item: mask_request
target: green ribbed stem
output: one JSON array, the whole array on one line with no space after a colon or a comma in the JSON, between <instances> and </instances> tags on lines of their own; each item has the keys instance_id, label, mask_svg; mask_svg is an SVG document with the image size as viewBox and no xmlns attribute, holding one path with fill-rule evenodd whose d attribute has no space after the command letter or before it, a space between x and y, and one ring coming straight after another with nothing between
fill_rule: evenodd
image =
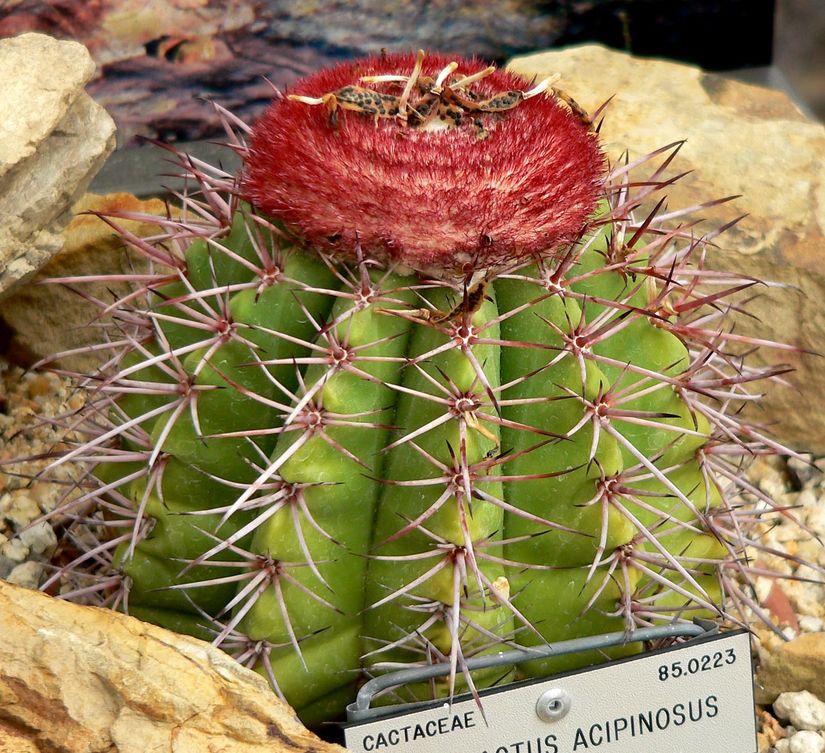
<instances>
[{"instance_id":1,"label":"green ribbed stem","mask_svg":"<svg viewBox=\"0 0 825 753\"><path fill-rule=\"evenodd\" d=\"M311 252L286 251L281 276L260 289L242 285L255 275L220 247L255 261L240 214L229 235L211 245L196 240L187 255L189 285L173 282L155 298L161 337L122 361L136 379L174 385L168 371L144 362L167 348L177 349L174 364L198 396L184 405L178 395L126 395L119 404L126 417L169 408L143 425L156 447L159 482L152 488L146 476L130 484L130 498L154 528L131 550L122 543L115 558L133 582L129 606L136 615L200 637L263 642L267 661L257 665L296 708L315 721L339 710L367 671L414 662L451 661L455 676L403 691L402 701L466 689L460 666L465 658L505 648L623 629L631 594L653 597L663 587L642 569L624 567L620 555L628 547L651 556L696 557L686 572L651 564L652 573L678 586L653 600L658 607L682 608L691 593L720 598L710 561L727 556L716 540L678 524L720 504L719 493L706 483L695 454L707 440L708 423L690 413L672 384L689 365L684 344L642 311L649 301L649 289L612 271L586 278L563 294L552 292L535 266L495 280L474 312L462 313L460 290L363 267L334 270ZM650 417L651 426L612 418L598 428L590 409L612 391L630 394L620 408ZM539 675L602 659L595 654L531 662L517 672ZM235 334L218 343L196 323L224 308ZM611 332L581 358L569 340L595 322ZM605 230L572 269L579 276L604 264ZM472 682L479 688L516 676L515 668L475 673ZM606 494L609 482L628 472L633 487ZM127 474L134 466L100 469L101 478ZM601 300L622 300L624 308L607 308ZM630 645L613 651L614 656L639 649ZM646 371L664 376L657 387Z\"/></svg>"}]
</instances>

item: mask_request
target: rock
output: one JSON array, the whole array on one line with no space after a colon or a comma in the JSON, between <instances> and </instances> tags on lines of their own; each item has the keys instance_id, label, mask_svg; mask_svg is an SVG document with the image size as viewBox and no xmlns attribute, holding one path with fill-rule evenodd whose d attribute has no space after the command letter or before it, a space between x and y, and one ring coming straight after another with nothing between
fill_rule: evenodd
<instances>
[{"instance_id":1,"label":"rock","mask_svg":"<svg viewBox=\"0 0 825 753\"><path fill-rule=\"evenodd\" d=\"M789 721L798 730L815 730L825 729L825 704L813 694L807 691L798 692L782 692L773 703L773 708L778 718Z\"/></svg>"},{"instance_id":2,"label":"rock","mask_svg":"<svg viewBox=\"0 0 825 753\"><path fill-rule=\"evenodd\" d=\"M141 56L147 54L147 48L161 47L159 54L164 56L163 42L173 48L194 36L213 35L246 26L254 21L257 8L252 0L236 0L229 4L215 0L166 0L162 2L141 0L62 0L58 3L42 3L36 8L22 8L0 20L0 35L8 35L24 30L45 30L59 28L64 35L80 41L89 49L98 65Z\"/></svg>"},{"instance_id":3,"label":"rock","mask_svg":"<svg viewBox=\"0 0 825 753\"><path fill-rule=\"evenodd\" d=\"M19 563L0 553L0 579L5 579L14 569Z\"/></svg>"},{"instance_id":4,"label":"rock","mask_svg":"<svg viewBox=\"0 0 825 753\"><path fill-rule=\"evenodd\" d=\"M818 481L821 475L821 470L816 467L816 458L809 454L804 454L799 458L793 457L787 459L787 471L791 478L794 485L800 488L812 483Z\"/></svg>"},{"instance_id":5,"label":"rock","mask_svg":"<svg viewBox=\"0 0 825 753\"><path fill-rule=\"evenodd\" d=\"M40 749L29 739L24 738L20 733L10 728L0 718L0 753L42 753Z\"/></svg>"},{"instance_id":6,"label":"rock","mask_svg":"<svg viewBox=\"0 0 825 753\"><path fill-rule=\"evenodd\" d=\"M777 741L786 737L786 730L781 724L768 710L761 708L757 708L757 719L759 731L757 735L758 741L757 747L760 752L765 751L775 745Z\"/></svg>"},{"instance_id":7,"label":"rock","mask_svg":"<svg viewBox=\"0 0 825 753\"><path fill-rule=\"evenodd\" d=\"M48 521L43 521L32 526L23 528L17 535L0 536L0 578L5 578L10 582L30 588L37 588L44 564L53 553L57 545L57 540L54 530Z\"/></svg>"},{"instance_id":8,"label":"rock","mask_svg":"<svg viewBox=\"0 0 825 753\"><path fill-rule=\"evenodd\" d=\"M98 306L63 285L30 285L17 287L2 303L2 317L13 333L13 349L21 360L32 362L70 349L79 348L99 341L100 330L88 326L98 314ZM97 216L85 212L131 212L160 215L166 215L166 203L157 199L141 201L129 194L118 193L102 196L86 193L72 208L73 218L65 231L62 251L40 270L34 281L56 277L118 274L128 274L146 269L145 259L140 254L128 252L124 241L112 227ZM129 288L125 283L103 281L76 286L94 298L108 302L128 292ZM61 367L86 374L109 355L104 351L97 354L82 354L63 358L58 362ZM158 232L156 224L134 220L117 220L123 228L140 236Z\"/></svg>"},{"instance_id":9,"label":"rock","mask_svg":"<svg viewBox=\"0 0 825 753\"><path fill-rule=\"evenodd\" d=\"M25 34L0 42L0 70L4 72L3 87L0 91L0 103L4 116L0 124L0 177L17 164L35 153L37 146L50 134L65 115L95 71L95 65L84 47L78 43L62 42L40 34Z\"/></svg>"},{"instance_id":10,"label":"rock","mask_svg":"<svg viewBox=\"0 0 825 753\"><path fill-rule=\"evenodd\" d=\"M29 548L30 553L37 555L42 555L52 552L57 545L57 539L53 528L46 520L26 528L18 534L18 538Z\"/></svg>"},{"instance_id":11,"label":"rock","mask_svg":"<svg viewBox=\"0 0 825 753\"><path fill-rule=\"evenodd\" d=\"M798 621L800 628L803 632L814 633L823 631L825 628L825 622L822 618L809 616L801 616Z\"/></svg>"},{"instance_id":12,"label":"rock","mask_svg":"<svg viewBox=\"0 0 825 753\"><path fill-rule=\"evenodd\" d=\"M6 580L10 583L24 588L33 589L37 589L40 584L41 577L45 566L41 563L33 561L27 561L17 566L11 571Z\"/></svg>"},{"instance_id":13,"label":"rock","mask_svg":"<svg viewBox=\"0 0 825 753\"><path fill-rule=\"evenodd\" d=\"M11 524L17 529L25 527L34 520L41 516L41 511L35 500L24 494L17 494L13 499L11 494L4 494L0 499L0 517L4 523Z\"/></svg>"},{"instance_id":14,"label":"rock","mask_svg":"<svg viewBox=\"0 0 825 753\"><path fill-rule=\"evenodd\" d=\"M305 729L287 706L273 694L264 679L205 642L178 635L109 610L75 605L0 581L0 738L22 741L13 751L59 750L63 753L144 753L148 750L193 753L218 750L224 753L345 753L341 747L323 742Z\"/></svg>"},{"instance_id":15,"label":"rock","mask_svg":"<svg viewBox=\"0 0 825 753\"><path fill-rule=\"evenodd\" d=\"M808 690L821 700L825 698L825 632L802 634L797 638L776 648L763 663L756 677L756 702L764 705L771 704L781 693Z\"/></svg>"},{"instance_id":16,"label":"rock","mask_svg":"<svg viewBox=\"0 0 825 753\"><path fill-rule=\"evenodd\" d=\"M758 319L738 318L737 332L821 351L825 340L825 313L820 305L825 296L825 258L820 251L825 243L825 127L806 120L784 93L731 81L693 67L659 60L637 58L599 46L590 45L514 58L507 67L529 78L561 73L558 85L590 113L612 95L601 132L608 155L616 162L626 149L632 159L675 141L687 139L669 173L692 171L670 189L668 206L673 209L736 194L743 195L731 205L724 204L701 211L709 229L746 212L748 217L718 239L719 246L710 261L714 266L790 285L795 289L767 288L748 308ZM825 411L811 411L807 407L820 404L825 387L825 371L816 357L765 350L763 357L772 363L790 363L797 371L788 377L792 389L771 386L759 410L752 413L751 419L770 424L774 434L786 442L822 454L825 450Z\"/></svg>"},{"instance_id":17,"label":"rock","mask_svg":"<svg viewBox=\"0 0 825 753\"><path fill-rule=\"evenodd\" d=\"M788 747L789 753L822 753L825 748L825 740L821 735L811 731L799 731L790 738Z\"/></svg>"},{"instance_id":18,"label":"rock","mask_svg":"<svg viewBox=\"0 0 825 753\"><path fill-rule=\"evenodd\" d=\"M5 558L12 563L19 563L23 562L29 553L29 548L18 538L12 538L0 545L0 561Z\"/></svg>"},{"instance_id":19,"label":"rock","mask_svg":"<svg viewBox=\"0 0 825 753\"><path fill-rule=\"evenodd\" d=\"M0 40L0 111L3 115L0 125L0 294L38 270L62 245L62 229L70 218L67 210L86 187L114 147L114 122L82 89L94 72L94 64L85 48L74 42L59 41L40 34L24 34L18 37Z\"/></svg>"}]
</instances>

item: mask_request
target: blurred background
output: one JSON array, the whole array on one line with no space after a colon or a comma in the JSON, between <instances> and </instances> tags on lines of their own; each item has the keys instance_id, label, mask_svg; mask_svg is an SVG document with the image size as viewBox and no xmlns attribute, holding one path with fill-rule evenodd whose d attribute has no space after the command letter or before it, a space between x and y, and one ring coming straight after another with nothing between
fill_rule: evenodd
<instances>
[{"instance_id":1,"label":"blurred background","mask_svg":"<svg viewBox=\"0 0 825 753\"><path fill-rule=\"evenodd\" d=\"M85 43L98 63L98 76L88 89L117 121L119 148L133 146L141 136L186 142L214 135L218 124L208 101L214 98L247 120L255 119L272 97L264 76L281 89L317 68L365 53L422 47L480 56L501 63L515 54L586 42L598 42L639 55L683 61L790 92L809 116L825 117L825 4L824 0L447 0L382 1L266 0L0 0L0 38L32 30Z\"/></svg>"}]
</instances>

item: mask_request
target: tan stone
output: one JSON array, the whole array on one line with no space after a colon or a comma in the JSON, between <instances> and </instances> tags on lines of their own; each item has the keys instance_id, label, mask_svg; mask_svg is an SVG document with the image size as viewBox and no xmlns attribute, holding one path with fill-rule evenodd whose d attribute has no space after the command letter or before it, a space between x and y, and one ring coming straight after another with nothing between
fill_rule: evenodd
<instances>
[{"instance_id":1,"label":"tan stone","mask_svg":"<svg viewBox=\"0 0 825 753\"><path fill-rule=\"evenodd\" d=\"M9 169L34 153L38 144L50 134L61 120L94 74L95 65L85 48L78 43L57 40L42 34L29 33L3 40L0 44L0 69L3 73L3 85L0 89L0 110L3 114L0 124L0 176L4 175Z\"/></svg>"},{"instance_id":2,"label":"tan stone","mask_svg":"<svg viewBox=\"0 0 825 753\"><path fill-rule=\"evenodd\" d=\"M707 229L747 212L746 218L718 240L719 247L711 261L714 266L786 284L796 289L769 289L748 308L758 320L741 319L736 331L825 352L825 164L825 126L808 121L783 93L731 81L693 67L659 60L639 59L595 44L515 58L507 67L529 78L561 73L559 86L590 112L612 96L601 132L606 151L615 162L626 149L632 159L675 141L687 139L670 172L693 171L669 190L668 206L673 209L741 193L735 202L703 210ZM825 452L825 410L821 410L825 373L819 358L766 350L765 357L770 363L791 363L798 371L789 377L792 389L769 386L769 395L752 418L772 425L774 433L785 442L820 453Z\"/></svg>"},{"instance_id":3,"label":"tan stone","mask_svg":"<svg viewBox=\"0 0 825 753\"><path fill-rule=\"evenodd\" d=\"M145 269L146 261L140 254L127 252L123 239L110 225L94 213L125 212L166 215L166 204L158 198L142 201L127 192L106 195L86 194L72 208L74 218L65 230L63 250L40 270L34 281L51 278L99 275L128 274ZM100 309L73 289L56 284L40 285L30 284L16 287L0 305L0 314L13 331L15 349L32 361L99 342L100 330L91 326ZM130 291L127 283L105 282L77 284L76 288L101 301L109 302ZM108 355L104 350L96 354L81 354L60 359L59 366L87 374ZM116 220L124 229L141 236L157 233L159 228L152 223L133 220Z\"/></svg>"},{"instance_id":4,"label":"tan stone","mask_svg":"<svg viewBox=\"0 0 825 753\"><path fill-rule=\"evenodd\" d=\"M178 635L109 610L74 605L0 581L0 732L0 753L58 750L68 753L144 753L149 751L184 753L284 753L344 753L341 747L322 742L302 726L289 707L279 701L262 678L204 642Z\"/></svg>"},{"instance_id":5,"label":"tan stone","mask_svg":"<svg viewBox=\"0 0 825 753\"><path fill-rule=\"evenodd\" d=\"M820 700L825 700L825 632L804 634L789 642L780 645L772 651L759 670L755 683L757 704L771 704L781 693L807 690L817 696Z\"/></svg>"},{"instance_id":6,"label":"tan stone","mask_svg":"<svg viewBox=\"0 0 825 753\"><path fill-rule=\"evenodd\" d=\"M82 89L94 72L94 64L83 46L73 42L62 42L40 34L25 34L0 41L0 114L0 278L0 293L30 276L61 248L61 231L70 218L69 207L83 192L115 145L113 120Z\"/></svg>"},{"instance_id":7,"label":"tan stone","mask_svg":"<svg viewBox=\"0 0 825 753\"><path fill-rule=\"evenodd\" d=\"M0 753L42 753L36 745L30 738L24 737L23 733L7 725L0 718Z\"/></svg>"}]
</instances>

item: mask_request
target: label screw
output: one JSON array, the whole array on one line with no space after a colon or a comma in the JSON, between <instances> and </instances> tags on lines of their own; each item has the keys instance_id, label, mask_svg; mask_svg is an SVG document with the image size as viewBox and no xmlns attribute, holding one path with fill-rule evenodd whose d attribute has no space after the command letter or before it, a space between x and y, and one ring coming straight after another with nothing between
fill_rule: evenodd
<instances>
[{"instance_id":1,"label":"label screw","mask_svg":"<svg viewBox=\"0 0 825 753\"><path fill-rule=\"evenodd\" d=\"M544 692L537 701L536 706L536 714L543 722L554 722L559 720L566 716L570 709L571 705L571 698L568 692L560 688L553 688Z\"/></svg>"}]
</instances>

